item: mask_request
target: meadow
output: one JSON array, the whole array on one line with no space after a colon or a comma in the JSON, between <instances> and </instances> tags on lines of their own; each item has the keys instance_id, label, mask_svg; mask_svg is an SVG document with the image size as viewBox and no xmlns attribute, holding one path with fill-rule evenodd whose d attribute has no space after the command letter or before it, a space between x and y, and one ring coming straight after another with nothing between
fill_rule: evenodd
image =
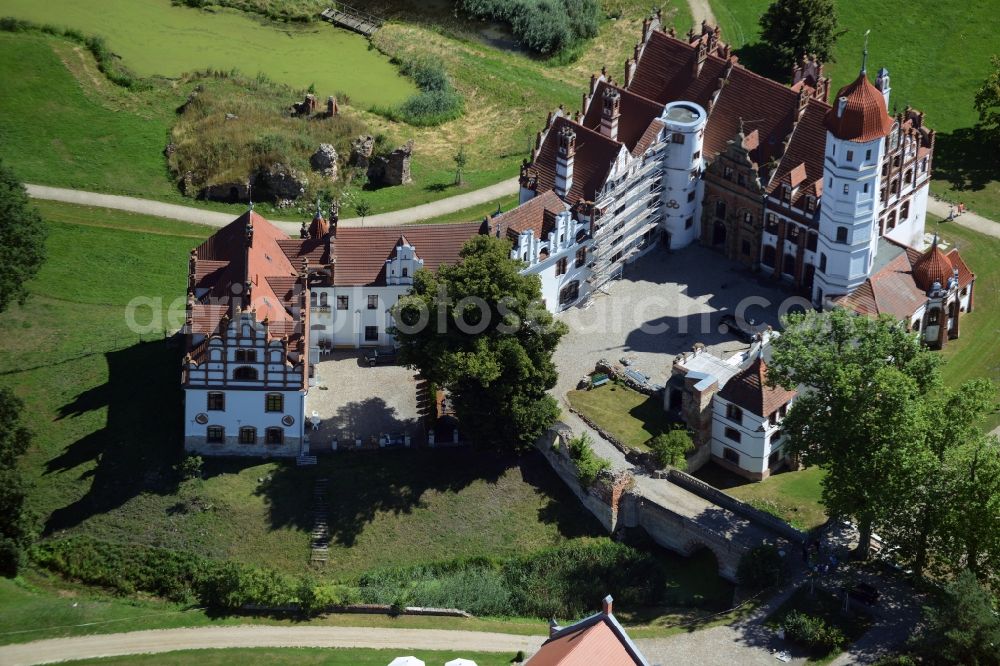
<instances>
[{"instance_id":1,"label":"meadow","mask_svg":"<svg viewBox=\"0 0 1000 666\"><path fill-rule=\"evenodd\" d=\"M351 666L383 666L397 657L404 655L414 656L429 664L441 664L460 657L473 660L480 666L507 666L512 663L514 654L483 653L413 650L366 649L362 648L294 648L254 649L237 649L190 650L164 653L69 661L64 663L93 666L108 666L120 664L130 664L154 666L173 666L195 662L205 666L227 666L235 660L242 664L274 666L295 665Z\"/></svg>"},{"instance_id":2,"label":"meadow","mask_svg":"<svg viewBox=\"0 0 1000 666\"><path fill-rule=\"evenodd\" d=\"M385 56L370 49L365 37L321 23L309 24L263 23L239 11L219 8L208 11L171 4L170 0L89 0L85 3L68 0L51 0L41 3L30 0L4 0L2 14L43 23L54 23L105 37L111 50L120 56L126 65L141 76L162 76L175 78L186 72L210 68L222 70L237 69L251 76L261 73L276 81L302 89L314 84L321 99L333 94L345 94L361 107L396 104L415 92L415 86L398 72Z\"/></svg>"},{"instance_id":3,"label":"meadow","mask_svg":"<svg viewBox=\"0 0 1000 666\"><path fill-rule=\"evenodd\" d=\"M848 30L837 42L834 62L828 64L825 71L832 77L833 92L855 79L860 68L865 32L870 28L868 70L871 79L883 65L890 71L891 90L890 106L902 110L907 104L926 113L926 124L937 131L932 191L943 197L962 202L986 217L1000 221L1000 180L994 156L974 127L979 118L973 106L973 97L990 70L990 56L999 52L995 28L996 4L993 0L967 0L960 2L941 2L933 0L886 0L877 3L836 0L841 29ZM771 0L711 0L712 9L723 31L723 39L731 43L743 62L752 69L769 69L769 63L761 61L761 49L753 47L759 40L759 20ZM779 72L778 81L790 76L790 72Z\"/></svg>"}]
</instances>

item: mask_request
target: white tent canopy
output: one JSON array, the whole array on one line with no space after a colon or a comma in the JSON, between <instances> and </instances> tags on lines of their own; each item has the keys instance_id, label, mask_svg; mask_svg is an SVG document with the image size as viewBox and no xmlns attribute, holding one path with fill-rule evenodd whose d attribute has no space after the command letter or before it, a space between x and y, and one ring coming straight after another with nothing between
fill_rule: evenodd
<instances>
[{"instance_id":1,"label":"white tent canopy","mask_svg":"<svg viewBox=\"0 0 1000 666\"><path fill-rule=\"evenodd\" d=\"M477 666L476 662L468 659L461 658L457 658L450 661L446 662L445 666Z\"/></svg>"},{"instance_id":2,"label":"white tent canopy","mask_svg":"<svg viewBox=\"0 0 1000 666\"><path fill-rule=\"evenodd\" d=\"M388 666L425 666L425 662L412 656L396 657Z\"/></svg>"}]
</instances>

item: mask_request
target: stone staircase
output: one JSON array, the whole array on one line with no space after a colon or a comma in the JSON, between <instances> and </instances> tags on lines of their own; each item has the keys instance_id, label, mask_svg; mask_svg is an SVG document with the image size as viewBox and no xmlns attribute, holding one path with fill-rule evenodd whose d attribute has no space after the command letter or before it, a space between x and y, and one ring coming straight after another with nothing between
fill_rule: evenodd
<instances>
[{"instance_id":1,"label":"stone staircase","mask_svg":"<svg viewBox=\"0 0 1000 666\"><path fill-rule=\"evenodd\" d=\"M329 480L325 478L316 479L313 491L313 505L312 509L313 519L313 526L311 534L311 549L310 562L317 564L326 564L329 558L329 543L328 506L327 497Z\"/></svg>"}]
</instances>

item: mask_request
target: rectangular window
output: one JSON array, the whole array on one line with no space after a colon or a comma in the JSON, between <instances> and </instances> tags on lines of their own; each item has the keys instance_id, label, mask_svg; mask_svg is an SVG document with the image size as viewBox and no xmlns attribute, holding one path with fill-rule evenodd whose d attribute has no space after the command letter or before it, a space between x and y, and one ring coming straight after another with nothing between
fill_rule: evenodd
<instances>
[{"instance_id":1,"label":"rectangular window","mask_svg":"<svg viewBox=\"0 0 1000 666\"><path fill-rule=\"evenodd\" d=\"M405 278L406 277L408 277L408 267L402 267L401 272L401 276Z\"/></svg>"},{"instance_id":2,"label":"rectangular window","mask_svg":"<svg viewBox=\"0 0 1000 666\"><path fill-rule=\"evenodd\" d=\"M239 442L242 444L250 444L248 445L256 444L256 428L252 427L241 427L239 433Z\"/></svg>"},{"instance_id":3,"label":"rectangular window","mask_svg":"<svg viewBox=\"0 0 1000 666\"><path fill-rule=\"evenodd\" d=\"M611 257L611 263L614 263L620 260L623 256L623 252L620 251L616 253Z\"/></svg>"},{"instance_id":4,"label":"rectangular window","mask_svg":"<svg viewBox=\"0 0 1000 666\"><path fill-rule=\"evenodd\" d=\"M694 222L694 217L687 217L685 223L685 229L689 229L693 226Z\"/></svg>"},{"instance_id":5,"label":"rectangular window","mask_svg":"<svg viewBox=\"0 0 1000 666\"><path fill-rule=\"evenodd\" d=\"M366 342L378 341L379 337L379 332L377 326L365 326L364 333L364 338Z\"/></svg>"},{"instance_id":6,"label":"rectangular window","mask_svg":"<svg viewBox=\"0 0 1000 666\"><path fill-rule=\"evenodd\" d=\"M699 159L701 154L700 151L697 151L693 154L692 159L693 162L698 160Z\"/></svg>"},{"instance_id":7,"label":"rectangular window","mask_svg":"<svg viewBox=\"0 0 1000 666\"><path fill-rule=\"evenodd\" d=\"M687 196L687 201L689 202L693 202L695 198L696 194L695 190L690 191Z\"/></svg>"},{"instance_id":8,"label":"rectangular window","mask_svg":"<svg viewBox=\"0 0 1000 666\"><path fill-rule=\"evenodd\" d=\"M866 150L865 159L866 162L871 160L871 150L869 149L870 150Z\"/></svg>"},{"instance_id":9,"label":"rectangular window","mask_svg":"<svg viewBox=\"0 0 1000 666\"><path fill-rule=\"evenodd\" d=\"M577 249L575 260L575 267L579 268L583 266L586 261L587 249L584 247Z\"/></svg>"},{"instance_id":10,"label":"rectangular window","mask_svg":"<svg viewBox=\"0 0 1000 666\"><path fill-rule=\"evenodd\" d=\"M558 260L556 266L556 275L559 276L566 274L568 267L568 261L565 257Z\"/></svg>"},{"instance_id":11,"label":"rectangular window","mask_svg":"<svg viewBox=\"0 0 1000 666\"><path fill-rule=\"evenodd\" d=\"M825 273L827 269L827 257L825 253L821 253L820 258L819 266L819 270L821 273Z\"/></svg>"},{"instance_id":12,"label":"rectangular window","mask_svg":"<svg viewBox=\"0 0 1000 666\"><path fill-rule=\"evenodd\" d=\"M679 144L685 144L685 138L683 134L677 132L673 132L671 136L672 143Z\"/></svg>"},{"instance_id":13,"label":"rectangular window","mask_svg":"<svg viewBox=\"0 0 1000 666\"><path fill-rule=\"evenodd\" d=\"M847 161L852 163L853 159L853 151L848 149L847 154Z\"/></svg>"},{"instance_id":14,"label":"rectangular window","mask_svg":"<svg viewBox=\"0 0 1000 666\"><path fill-rule=\"evenodd\" d=\"M727 405L726 414L727 419L741 424L743 414L742 409L737 406L730 403Z\"/></svg>"},{"instance_id":15,"label":"rectangular window","mask_svg":"<svg viewBox=\"0 0 1000 666\"><path fill-rule=\"evenodd\" d=\"M369 295L367 301L367 309L373 310L378 308L378 295Z\"/></svg>"},{"instance_id":16,"label":"rectangular window","mask_svg":"<svg viewBox=\"0 0 1000 666\"><path fill-rule=\"evenodd\" d=\"M225 394L221 392L209 392L207 395L207 410L212 411L225 411Z\"/></svg>"},{"instance_id":17,"label":"rectangular window","mask_svg":"<svg viewBox=\"0 0 1000 666\"><path fill-rule=\"evenodd\" d=\"M738 452L728 447L724 447L723 452L723 456L725 460L735 465L739 466L740 461L740 457Z\"/></svg>"},{"instance_id":18,"label":"rectangular window","mask_svg":"<svg viewBox=\"0 0 1000 666\"><path fill-rule=\"evenodd\" d=\"M869 185L868 183L864 183L863 187L863 191L864 193L868 193L869 191Z\"/></svg>"},{"instance_id":19,"label":"rectangular window","mask_svg":"<svg viewBox=\"0 0 1000 666\"><path fill-rule=\"evenodd\" d=\"M741 434L735 429L730 427L726 427L724 432L726 438L738 443L741 441Z\"/></svg>"},{"instance_id":20,"label":"rectangular window","mask_svg":"<svg viewBox=\"0 0 1000 666\"><path fill-rule=\"evenodd\" d=\"M276 427L266 428L266 436L265 440L268 445L280 445L283 443L284 429Z\"/></svg>"},{"instance_id":21,"label":"rectangular window","mask_svg":"<svg viewBox=\"0 0 1000 666\"><path fill-rule=\"evenodd\" d=\"M337 310L348 310L349 306L349 296L337 296Z\"/></svg>"},{"instance_id":22,"label":"rectangular window","mask_svg":"<svg viewBox=\"0 0 1000 666\"><path fill-rule=\"evenodd\" d=\"M235 360L238 362L256 362L256 350L250 349L237 349L235 353Z\"/></svg>"},{"instance_id":23,"label":"rectangular window","mask_svg":"<svg viewBox=\"0 0 1000 666\"><path fill-rule=\"evenodd\" d=\"M269 393L266 395L265 406L265 410L268 412L283 412L283 395L279 393Z\"/></svg>"},{"instance_id":24,"label":"rectangular window","mask_svg":"<svg viewBox=\"0 0 1000 666\"><path fill-rule=\"evenodd\" d=\"M210 443L223 443L225 439L225 429L221 426L209 426L207 429L206 440Z\"/></svg>"},{"instance_id":25,"label":"rectangular window","mask_svg":"<svg viewBox=\"0 0 1000 666\"><path fill-rule=\"evenodd\" d=\"M843 194L849 194L849 185L845 183L843 186Z\"/></svg>"}]
</instances>

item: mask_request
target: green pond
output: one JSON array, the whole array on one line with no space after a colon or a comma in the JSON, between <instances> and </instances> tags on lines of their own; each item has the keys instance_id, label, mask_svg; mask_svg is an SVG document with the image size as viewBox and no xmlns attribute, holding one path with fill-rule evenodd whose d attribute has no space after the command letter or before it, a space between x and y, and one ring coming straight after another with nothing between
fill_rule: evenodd
<instances>
[{"instance_id":1,"label":"green pond","mask_svg":"<svg viewBox=\"0 0 1000 666\"><path fill-rule=\"evenodd\" d=\"M306 25L264 23L237 11L214 8L210 11L171 5L169 0L0 0L0 16L9 16L78 29L85 33L104 35L113 52L121 56L127 66L141 75L161 75L173 77L189 71L210 68L229 70L235 68L246 74L255 75L262 72L274 80L300 88L314 84L320 100L336 92L347 93L355 106L393 105L416 91L411 81L401 76L385 56L373 49L365 38L323 22Z\"/></svg>"}]
</instances>

